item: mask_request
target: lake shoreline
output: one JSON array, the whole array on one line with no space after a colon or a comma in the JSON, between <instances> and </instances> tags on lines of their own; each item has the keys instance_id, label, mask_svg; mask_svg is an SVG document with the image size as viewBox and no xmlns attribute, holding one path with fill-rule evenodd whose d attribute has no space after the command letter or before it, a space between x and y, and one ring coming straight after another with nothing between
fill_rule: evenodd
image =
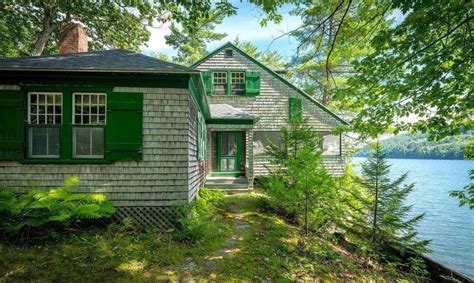
<instances>
[{"instance_id":1,"label":"lake shoreline","mask_svg":"<svg viewBox=\"0 0 474 283\"><path fill-rule=\"evenodd\" d=\"M459 201L449 195L450 191L462 189L471 182L468 171L474 168L474 160L436 159L425 159L387 158L387 163L391 165L389 178L396 178L409 171L406 184L415 183L413 191L407 198L407 204L412 206L411 216L426 213L417 227L419 239L431 240L428 248L432 251L425 256L445 267L468 277L474 279L474 242L471 237L474 233L474 212L467 207L459 207ZM350 158L355 172L360 174L360 164L367 159L363 157Z\"/></svg>"},{"instance_id":2,"label":"lake shoreline","mask_svg":"<svg viewBox=\"0 0 474 283\"><path fill-rule=\"evenodd\" d=\"M456 159L442 158L444 159L438 158L424 158L406 157L395 157L385 156L386 159L395 159L412 160L454 160L459 161L468 160L470 159ZM366 158L369 156L365 155L356 155L358 156L354 156L354 158Z\"/></svg>"}]
</instances>

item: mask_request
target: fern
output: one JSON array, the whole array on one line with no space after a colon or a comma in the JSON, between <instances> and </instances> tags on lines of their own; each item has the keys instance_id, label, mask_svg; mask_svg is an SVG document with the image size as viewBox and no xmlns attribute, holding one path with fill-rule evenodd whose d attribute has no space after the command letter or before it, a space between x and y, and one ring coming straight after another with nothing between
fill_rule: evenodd
<instances>
[{"instance_id":1,"label":"fern","mask_svg":"<svg viewBox=\"0 0 474 283\"><path fill-rule=\"evenodd\" d=\"M107 201L104 195L100 194L86 194L74 193L78 186L80 180L76 177L67 178L62 187L47 190L41 189L33 189L25 194L15 194L13 190L5 188L0 190L0 232L6 234L17 234L28 228L32 228L43 229L50 226L68 226L75 222L83 220L105 218L111 217L115 211L111 203Z\"/></svg>"}]
</instances>

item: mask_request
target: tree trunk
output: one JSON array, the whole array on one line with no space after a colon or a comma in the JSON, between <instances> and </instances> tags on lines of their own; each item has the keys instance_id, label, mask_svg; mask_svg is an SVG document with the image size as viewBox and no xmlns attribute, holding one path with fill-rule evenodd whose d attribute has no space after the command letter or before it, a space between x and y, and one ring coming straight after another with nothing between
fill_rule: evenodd
<instances>
[{"instance_id":1,"label":"tree trunk","mask_svg":"<svg viewBox=\"0 0 474 283\"><path fill-rule=\"evenodd\" d=\"M44 15L42 21L42 29L35 42L30 54L32 56L41 56L47 43L48 42L55 27L53 24L54 13L49 7L45 6L44 7Z\"/></svg>"},{"instance_id":2,"label":"tree trunk","mask_svg":"<svg viewBox=\"0 0 474 283\"><path fill-rule=\"evenodd\" d=\"M376 242L375 241L376 232L377 226L378 206L378 196L379 186L378 181L379 175L378 168L379 170L378 163L376 169L375 188L375 195L374 212L374 216L372 234L372 243ZM377 162L377 164L380 157L379 154L379 149L378 140L377 142L377 147L376 145L377 150L376 154Z\"/></svg>"}]
</instances>

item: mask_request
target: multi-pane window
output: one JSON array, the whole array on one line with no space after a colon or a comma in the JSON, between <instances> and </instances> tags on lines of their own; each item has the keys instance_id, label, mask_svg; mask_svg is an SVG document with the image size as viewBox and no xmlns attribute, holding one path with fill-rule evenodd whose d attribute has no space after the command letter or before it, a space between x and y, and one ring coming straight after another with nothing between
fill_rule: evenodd
<instances>
[{"instance_id":1,"label":"multi-pane window","mask_svg":"<svg viewBox=\"0 0 474 283\"><path fill-rule=\"evenodd\" d=\"M57 158L60 154L60 126L62 122L62 93L44 92L32 92L28 94L28 156L35 158Z\"/></svg>"},{"instance_id":2,"label":"multi-pane window","mask_svg":"<svg viewBox=\"0 0 474 283\"><path fill-rule=\"evenodd\" d=\"M244 95L245 93L245 72L231 72L231 94L234 95Z\"/></svg>"},{"instance_id":3,"label":"multi-pane window","mask_svg":"<svg viewBox=\"0 0 474 283\"><path fill-rule=\"evenodd\" d=\"M214 94L217 95L225 95L227 91L227 72L214 72L213 74L213 78Z\"/></svg>"},{"instance_id":4,"label":"multi-pane window","mask_svg":"<svg viewBox=\"0 0 474 283\"><path fill-rule=\"evenodd\" d=\"M74 93L73 96L73 156L77 158L103 158L104 154L104 127L106 124L106 93Z\"/></svg>"}]
</instances>

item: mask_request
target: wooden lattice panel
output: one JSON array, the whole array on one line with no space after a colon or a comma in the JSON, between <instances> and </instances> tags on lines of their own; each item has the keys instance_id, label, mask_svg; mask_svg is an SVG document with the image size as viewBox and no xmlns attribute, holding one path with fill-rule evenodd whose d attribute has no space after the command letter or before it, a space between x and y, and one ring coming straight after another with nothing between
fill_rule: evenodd
<instances>
[{"instance_id":1,"label":"wooden lattice panel","mask_svg":"<svg viewBox=\"0 0 474 283\"><path fill-rule=\"evenodd\" d=\"M181 218L181 213L178 207L168 206L152 206L148 207L118 207L114 217L116 221L121 221L126 218L131 218L137 226L139 226L143 228L148 227L156 227L160 229L165 230L176 227L178 219Z\"/></svg>"}]
</instances>

